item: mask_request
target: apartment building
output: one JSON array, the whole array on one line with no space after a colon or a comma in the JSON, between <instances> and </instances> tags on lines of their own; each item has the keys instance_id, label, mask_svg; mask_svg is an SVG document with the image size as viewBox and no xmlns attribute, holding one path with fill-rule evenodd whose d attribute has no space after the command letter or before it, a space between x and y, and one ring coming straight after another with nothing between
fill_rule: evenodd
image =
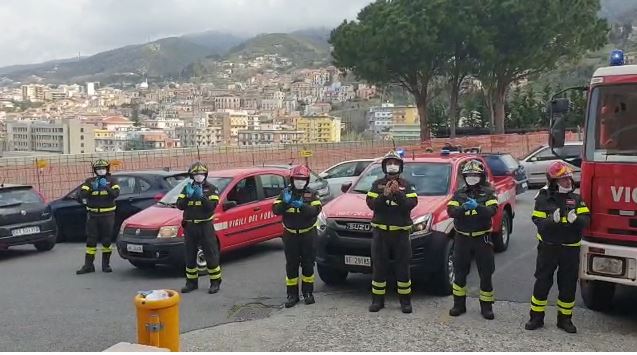
<instances>
[{"instance_id":1,"label":"apartment building","mask_svg":"<svg viewBox=\"0 0 637 355\"><path fill-rule=\"evenodd\" d=\"M7 122L7 151L35 152L45 152L61 154L76 154L91 153L95 151L95 126L88 124L76 119L66 119L47 122L48 121L13 121Z\"/></svg>"},{"instance_id":2,"label":"apartment building","mask_svg":"<svg viewBox=\"0 0 637 355\"><path fill-rule=\"evenodd\" d=\"M297 130L264 129L258 130L242 130L238 131L238 145L241 146L267 145L276 144L295 144L303 142L305 131Z\"/></svg>"},{"instance_id":3,"label":"apartment building","mask_svg":"<svg viewBox=\"0 0 637 355\"><path fill-rule=\"evenodd\" d=\"M342 123L340 118L327 115L322 115L320 116L303 116L296 119L295 126L297 130L305 132L303 140L307 143L327 143L340 142L341 138L341 127Z\"/></svg>"}]
</instances>

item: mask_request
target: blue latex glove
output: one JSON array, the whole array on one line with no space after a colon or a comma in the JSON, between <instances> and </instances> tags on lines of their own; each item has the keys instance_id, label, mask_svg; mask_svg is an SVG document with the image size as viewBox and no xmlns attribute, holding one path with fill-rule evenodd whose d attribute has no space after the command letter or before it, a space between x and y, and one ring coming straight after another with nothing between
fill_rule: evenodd
<instances>
[{"instance_id":1,"label":"blue latex glove","mask_svg":"<svg viewBox=\"0 0 637 355\"><path fill-rule=\"evenodd\" d=\"M285 189L283 193L283 202L287 204L289 204L291 201L292 197L292 193L287 189Z\"/></svg>"},{"instance_id":2,"label":"blue latex glove","mask_svg":"<svg viewBox=\"0 0 637 355\"><path fill-rule=\"evenodd\" d=\"M192 197L197 199L202 197L203 195L203 190L201 185L195 185L193 188L193 192Z\"/></svg>"},{"instance_id":3,"label":"blue latex glove","mask_svg":"<svg viewBox=\"0 0 637 355\"><path fill-rule=\"evenodd\" d=\"M300 200L295 200L291 202L291 206L295 208L301 208L303 205L303 201L299 199Z\"/></svg>"},{"instance_id":4,"label":"blue latex glove","mask_svg":"<svg viewBox=\"0 0 637 355\"><path fill-rule=\"evenodd\" d=\"M103 178L100 178L98 181L98 185L100 189L107 188L105 187L109 184L108 183L107 179Z\"/></svg>"},{"instance_id":5,"label":"blue latex glove","mask_svg":"<svg viewBox=\"0 0 637 355\"><path fill-rule=\"evenodd\" d=\"M186 196L189 198L191 198L192 197L194 192L194 188L191 182L186 185L185 192Z\"/></svg>"},{"instance_id":6,"label":"blue latex glove","mask_svg":"<svg viewBox=\"0 0 637 355\"><path fill-rule=\"evenodd\" d=\"M469 199L463 204L463 208L466 210L473 210L477 208L478 204L476 200L474 199Z\"/></svg>"},{"instance_id":7,"label":"blue latex glove","mask_svg":"<svg viewBox=\"0 0 637 355\"><path fill-rule=\"evenodd\" d=\"M99 185L98 183L98 179L95 179L91 184L92 190L98 190Z\"/></svg>"}]
</instances>

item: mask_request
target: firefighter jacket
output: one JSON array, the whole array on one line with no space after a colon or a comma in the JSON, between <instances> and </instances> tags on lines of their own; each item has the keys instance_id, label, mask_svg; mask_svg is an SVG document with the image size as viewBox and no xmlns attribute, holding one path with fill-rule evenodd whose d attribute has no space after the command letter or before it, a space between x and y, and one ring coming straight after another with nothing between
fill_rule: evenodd
<instances>
[{"instance_id":1,"label":"firefighter jacket","mask_svg":"<svg viewBox=\"0 0 637 355\"><path fill-rule=\"evenodd\" d=\"M368 207L374 212L372 220L372 226L379 229L389 231L396 231L403 230L410 231L413 223L411 216L411 211L418 205L418 200L415 186L405 179L399 178L397 180L399 184L399 192L389 196L385 196L384 192L386 186L392 179L385 177L375 181L367 195L366 200Z\"/></svg>"},{"instance_id":2,"label":"firefighter jacket","mask_svg":"<svg viewBox=\"0 0 637 355\"><path fill-rule=\"evenodd\" d=\"M102 177L99 176L87 179L85 181L80 188L79 195L80 199L86 201L86 207L88 212L95 215L104 214L111 214L115 212L116 208L116 199L120 193L120 187L112 176L113 175L108 174ZM101 178L105 178L108 184L104 187L100 187L98 183Z\"/></svg>"},{"instance_id":3,"label":"firefighter jacket","mask_svg":"<svg viewBox=\"0 0 637 355\"><path fill-rule=\"evenodd\" d=\"M468 236L481 236L491 232L492 224L492 217L497 213L498 202L492 186L480 184L473 187L469 186L465 186L456 191L447 206L448 215L454 219L454 224L456 231L460 234ZM474 199L477 203L477 208L470 210L466 210L462 205L470 199Z\"/></svg>"},{"instance_id":4,"label":"firefighter jacket","mask_svg":"<svg viewBox=\"0 0 637 355\"><path fill-rule=\"evenodd\" d=\"M193 223L197 224L212 221L214 212L219 202L218 189L213 185L205 181L201 184L202 190L202 196L198 197L188 197L187 192L189 188L189 184L184 187L177 200L176 204L177 208L184 211L183 216L183 221L189 223ZM196 186L194 183L192 186Z\"/></svg>"},{"instance_id":5,"label":"firefighter jacket","mask_svg":"<svg viewBox=\"0 0 637 355\"><path fill-rule=\"evenodd\" d=\"M309 232L317 227L317 219L322 209L322 205L317 192L307 188L301 191L288 187L282 191L278 198L276 198L273 204L273 214L282 216L284 229L288 232L294 234L301 234ZM302 205L297 208L293 206L293 201L301 201ZM285 201L285 195L291 192L291 200L288 202Z\"/></svg>"},{"instance_id":6,"label":"firefighter jacket","mask_svg":"<svg viewBox=\"0 0 637 355\"><path fill-rule=\"evenodd\" d=\"M590 224L590 213L589 209L579 195L575 193L562 194L552 191L545 187L539 191L536 197L535 206L532 216L533 221L537 227L538 231L537 238L541 241L553 245L578 246L581 244L581 240L582 230ZM577 216L573 224L568 222L568 213L573 210L574 210ZM560 210L560 222L555 222L553 216L556 210Z\"/></svg>"}]
</instances>

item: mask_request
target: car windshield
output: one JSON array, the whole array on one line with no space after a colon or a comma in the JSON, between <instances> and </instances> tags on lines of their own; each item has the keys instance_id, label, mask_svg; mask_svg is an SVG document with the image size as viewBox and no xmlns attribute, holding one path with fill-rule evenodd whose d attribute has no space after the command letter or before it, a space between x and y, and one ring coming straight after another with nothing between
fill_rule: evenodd
<instances>
[{"instance_id":1,"label":"car windshield","mask_svg":"<svg viewBox=\"0 0 637 355\"><path fill-rule=\"evenodd\" d=\"M420 196L439 196L446 195L449 189L451 177L451 168L450 164L438 163L406 163L403 172L401 176L416 186L416 193ZM371 188L373 182L384 176L381 165L377 163L369 167L362 175L357 182L352 191L356 193L367 193Z\"/></svg>"},{"instance_id":2,"label":"car windshield","mask_svg":"<svg viewBox=\"0 0 637 355\"><path fill-rule=\"evenodd\" d=\"M587 141L585 155L587 160L594 161L637 162L637 114L637 85L633 84L596 86L591 94L586 136Z\"/></svg>"},{"instance_id":3,"label":"car windshield","mask_svg":"<svg viewBox=\"0 0 637 355\"><path fill-rule=\"evenodd\" d=\"M486 161L494 176L503 176L507 174L511 170L502 158L502 156L492 155L488 155L490 156L485 156Z\"/></svg>"},{"instance_id":4,"label":"car windshield","mask_svg":"<svg viewBox=\"0 0 637 355\"><path fill-rule=\"evenodd\" d=\"M10 189L0 190L0 208L5 207L15 206L23 204L43 203L43 202L39 195L29 188L20 188L18 189Z\"/></svg>"},{"instance_id":5,"label":"car windshield","mask_svg":"<svg viewBox=\"0 0 637 355\"><path fill-rule=\"evenodd\" d=\"M159 204L164 205L174 205L177 201L178 196L181 192L187 183L193 181L189 178L186 178L178 183L175 187L168 192L159 202ZM220 195L232 180L232 178L226 177L209 177L207 180L208 182L218 188Z\"/></svg>"},{"instance_id":6,"label":"car windshield","mask_svg":"<svg viewBox=\"0 0 637 355\"><path fill-rule=\"evenodd\" d=\"M188 175L186 174L180 174L178 175L170 176L165 178L165 180L171 187L175 187L176 186L181 182L188 178Z\"/></svg>"}]
</instances>

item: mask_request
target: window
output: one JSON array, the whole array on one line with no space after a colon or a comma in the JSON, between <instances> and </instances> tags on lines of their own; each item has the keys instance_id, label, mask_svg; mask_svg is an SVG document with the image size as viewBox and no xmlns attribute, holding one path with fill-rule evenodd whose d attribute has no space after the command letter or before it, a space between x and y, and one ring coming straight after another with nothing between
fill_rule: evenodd
<instances>
[{"instance_id":1,"label":"window","mask_svg":"<svg viewBox=\"0 0 637 355\"><path fill-rule=\"evenodd\" d=\"M138 178L136 182L136 183L139 187L139 191L137 192L144 192L150 190L151 186L151 184L147 181L141 178Z\"/></svg>"},{"instance_id":2,"label":"window","mask_svg":"<svg viewBox=\"0 0 637 355\"><path fill-rule=\"evenodd\" d=\"M84 135L81 135L80 138L82 140L84 140Z\"/></svg>"},{"instance_id":3,"label":"window","mask_svg":"<svg viewBox=\"0 0 637 355\"><path fill-rule=\"evenodd\" d=\"M565 158L578 158L581 156L582 150L582 145L565 145L559 153Z\"/></svg>"},{"instance_id":4,"label":"window","mask_svg":"<svg viewBox=\"0 0 637 355\"><path fill-rule=\"evenodd\" d=\"M81 148L84 148L84 143L81 143L80 147L81 145Z\"/></svg>"},{"instance_id":5,"label":"window","mask_svg":"<svg viewBox=\"0 0 637 355\"><path fill-rule=\"evenodd\" d=\"M285 187L286 185L286 181L284 177L279 175L262 175L260 177L263 190L264 194L264 198L270 198L278 196Z\"/></svg>"},{"instance_id":6,"label":"window","mask_svg":"<svg viewBox=\"0 0 637 355\"><path fill-rule=\"evenodd\" d=\"M350 162L348 163L344 163L336 166L326 172L328 174L326 178L337 178L350 177L354 176L357 164L357 162Z\"/></svg>"},{"instance_id":7,"label":"window","mask_svg":"<svg viewBox=\"0 0 637 355\"><path fill-rule=\"evenodd\" d=\"M84 132L84 128L80 128L80 132L83 133Z\"/></svg>"},{"instance_id":8,"label":"window","mask_svg":"<svg viewBox=\"0 0 637 355\"><path fill-rule=\"evenodd\" d=\"M541 161L554 160L558 158L553 154L553 153L550 148L544 148L534 155L537 161Z\"/></svg>"},{"instance_id":9,"label":"window","mask_svg":"<svg viewBox=\"0 0 637 355\"><path fill-rule=\"evenodd\" d=\"M117 182L117 183L120 187L120 194L131 194L135 193L135 189L136 181L135 177L127 176L118 176L115 178Z\"/></svg>"},{"instance_id":10,"label":"window","mask_svg":"<svg viewBox=\"0 0 637 355\"><path fill-rule=\"evenodd\" d=\"M235 201L239 205L247 204L258 200L257 188L256 181L255 177L249 177L242 180L234 186L226 198L230 201Z\"/></svg>"}]
</instances>

